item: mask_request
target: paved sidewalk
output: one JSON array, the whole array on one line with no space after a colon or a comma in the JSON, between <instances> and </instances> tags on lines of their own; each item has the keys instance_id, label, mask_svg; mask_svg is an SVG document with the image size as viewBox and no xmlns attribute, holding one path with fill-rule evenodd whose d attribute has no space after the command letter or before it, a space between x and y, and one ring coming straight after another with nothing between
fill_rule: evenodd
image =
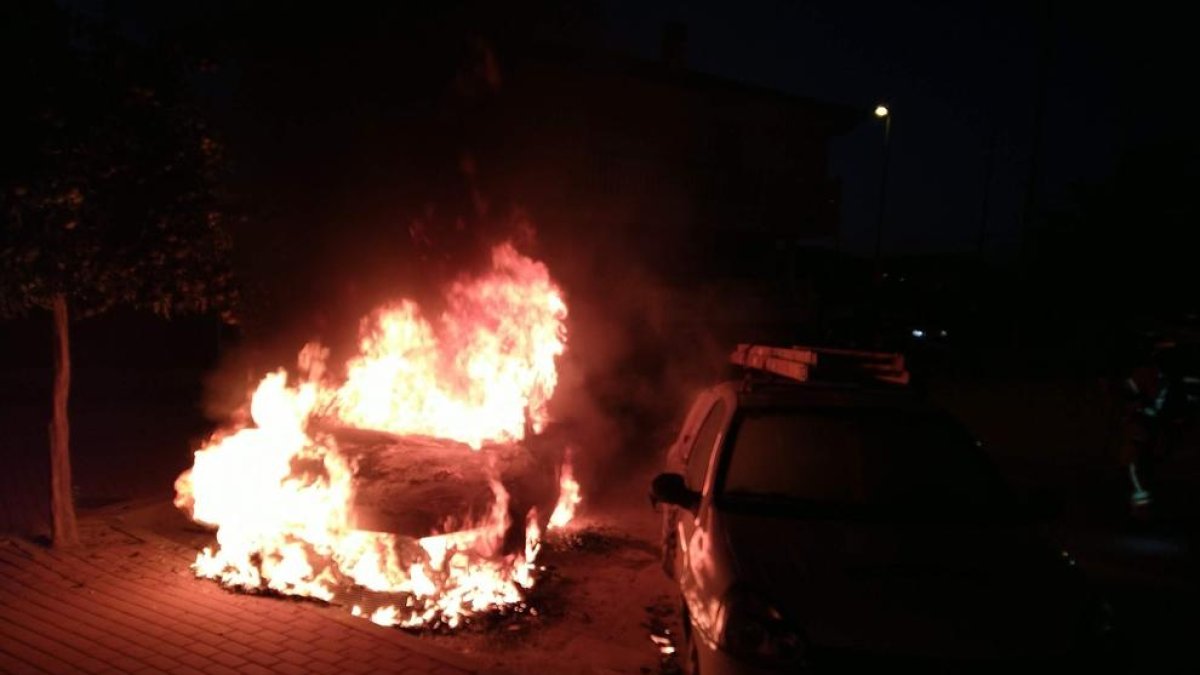
<instances>
[{"instance_id":1,"label":"paved sidewalk","mask_svg":"<svg viewBox=\"0 0 1200 675\"><path fill-rule=\"evenodd\" d=\"M474 672L472 664L460 656L443 652L411 636L350 617L343 610L310 602L251 596L224 591L213 582L194 579L188 565L195 553L176 543L134 531L124 531L109 523L84 523L85 546L67 552L43 548L24 541L0 538L0 673L204 673L209 675L272 673L380 673L446 674Z\"/></svg>"}]
</instances>

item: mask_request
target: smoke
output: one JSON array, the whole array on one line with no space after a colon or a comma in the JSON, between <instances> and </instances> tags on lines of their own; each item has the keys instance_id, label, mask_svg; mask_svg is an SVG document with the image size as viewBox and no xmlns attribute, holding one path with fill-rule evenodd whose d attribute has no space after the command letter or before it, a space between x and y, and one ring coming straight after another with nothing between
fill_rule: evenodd
<instances>
[{"instance_id":1,"label":"smoke","mask_svg":"<svg viewBox=\"0 0 1200 675\"><path fill-rule=\"evenodd\" d=\"M575 461L589 497L632 467L656 464L691 394L717 374L729 341L710 328L718 301L703 283L699 251L712 243L694 241L691 233L699 216L696 196L665 163L649 156L627 163L609 141L621 138L623 119L633 113L603 92L589 92L572 71L547 72L546 55L524 43L495 43L472 31L443 27L431 43L360 42L351 48L323 51L321 62L293 83L266 66L285 57L261 56L244 71L245 104L261 116L241 134L241 154L256 158L244 172L246 199L261 205L259 221L238 236L243 276L259 293L243 322L243 340L226 348L222 365L208 380L206 410L217 421L235 415L262 374L294 360L300 346L314 339L331 348L331 364L343 363L354 347L360 319L381 304L403 297L414 299L430 316L440 314L441 289L458 277L482 269L492 245L511 240L522 253L545 262L567 294L569 341L551 411L560 429L579 450ZM333 105L342 96L356 104ZM311 92L330 92L315 102Z\"/></svg>"},{"instance_id":2,"label":"smoke","mask_svg":"<svg viewBox=\"0 0 1200 675\"><path fill-rule=\"evenodd\" d=\"M580 449L576 462L590 500L610 490L621 490L619 483L643 468L660 465L677 424L697 389L715 380L724 351L719 340L678 307L675 293L652 274L629 267L616 279L607 279L602 283L567 286L572 313L570 321L571 341L560 367L560 388L550 410Z\"/></svg>"}]
</instances>

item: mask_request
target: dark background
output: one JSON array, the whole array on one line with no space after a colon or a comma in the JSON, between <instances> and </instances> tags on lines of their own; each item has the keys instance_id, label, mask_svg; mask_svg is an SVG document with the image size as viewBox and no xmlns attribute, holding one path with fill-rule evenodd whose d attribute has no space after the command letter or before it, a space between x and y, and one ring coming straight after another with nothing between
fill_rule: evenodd
<instances>
[{"instance_id":1,"label":"dark background","mask_svg":"<svg viewBox=\"0 0 1200 675\"><path fill-rule=\"evenodd\" d=\"M1084 2L696 3L403 3L388 7L74 0L55 4L66 16L95 23L172 58L198 109L211 120L230 160L226 198L243 216L234 230L236 263L247 297L236 327L206 316L166 322L125 311L74 325L73 450L78 501L85 507L131 498L164 497L203 436L232 411L264 370L291 364L302 342L316 337L344 353L364 312L386 298L415 297L435 313L441 285L482 266L489 246L505 238L548 265L567 293L572 320L555 413L578 437L585 486L596 497L635 465L654 464L691 390L714 376L729 344L741 340L833 342L909 350L919 384L965 419L1016 484L1051 488L1068 503L1058 527L1135 621L1148 663L1170 665L1195 630L1196 449L1190 444L1161 467L1163 521L1147 529L1126 520L1123 468L1116 458L1114 385L1146 335L1194 336L1197 149L1191 24L1167 5L1109 6ZM49 318L33 315L4 323L0 349L4 430L0 529L40 533L51 362ZM880 218L883 124L870 113L882 101L892 110L889 178ZM918 341L914 328L948 337Z\"/></svg>"}]
</instances>

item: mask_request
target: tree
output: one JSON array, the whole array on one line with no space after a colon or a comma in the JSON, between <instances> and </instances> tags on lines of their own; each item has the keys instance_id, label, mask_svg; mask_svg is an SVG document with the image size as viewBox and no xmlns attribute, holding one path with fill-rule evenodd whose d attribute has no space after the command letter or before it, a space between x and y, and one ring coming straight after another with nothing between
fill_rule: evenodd
<instances>
[{"instance_id":1,"label":"tree","mask_svg":"<svg viewBox=\"0 0 1200 675\"><path fill-rule=\"evenodd\" d=\"M125 39L99 27L67 16L51 2L5 5L5 39L11 107L1 133L7 150L0 197L0 315L13 316L41 309L53 315L55 367L53 403L50 427L50 495L52 539L57 546L78 542L71 485L67 407L71 373L69 319L91 317L123 304L168 317L180 312L231 312L237 299L228 261L231 240L225 228L227 217L215 188L222 150L200 117L186 105L180 68L160 51Z\"/></svg>"}]
</instances>

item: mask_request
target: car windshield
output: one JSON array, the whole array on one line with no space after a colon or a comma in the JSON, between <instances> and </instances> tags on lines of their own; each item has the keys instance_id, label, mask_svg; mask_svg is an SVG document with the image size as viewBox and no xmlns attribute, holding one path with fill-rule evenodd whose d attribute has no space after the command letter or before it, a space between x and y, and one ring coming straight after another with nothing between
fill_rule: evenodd
<instances>
[{"instance_id":1,"label":"car windshield","mask_svg":"<svg viewBox=\"0 0 1200 675\"><path fill-rule=\"evenodd\" d=\"M743 413L731 435L721 493L726 502L788 504L861 513L956 512L961 515L1000 514L1010 511L1011 497L1005 484L966 432L944 415L889 409L836 409L777 410Z\"/></svg>"}]
</instances>

